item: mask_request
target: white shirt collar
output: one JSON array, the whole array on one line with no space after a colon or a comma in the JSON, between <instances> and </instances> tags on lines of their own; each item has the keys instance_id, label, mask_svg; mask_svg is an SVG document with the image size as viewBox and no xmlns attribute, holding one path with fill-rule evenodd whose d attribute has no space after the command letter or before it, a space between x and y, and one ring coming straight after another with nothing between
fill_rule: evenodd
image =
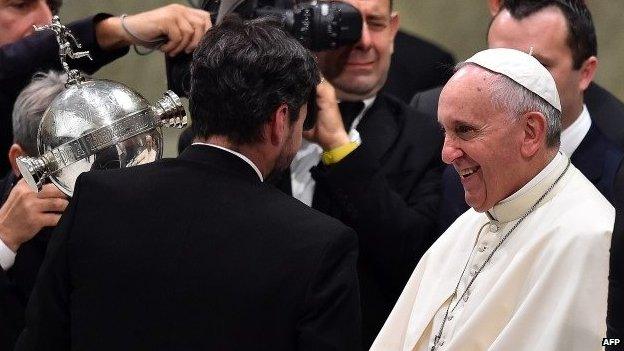
<instances>
[{"instance_id":1,"label":"white shirt collar","mask_svg":"<svg viewBox=\"0 0 624 351\"><path fill-rule=\"evenodd\" d=\"M569 157L571 157L589 131L592 122L587 107L583 104L583 109L580 115L569 127L562 131L561 136L561 150Z\"/></svg>"},{"instance_id":2,"label":"white shirt collar","mask_svg":"<svg viewBox=\"0 0 624 351\"><path fill-rule=\"evenodd\" d=\"M249 158L244 155L240 153L221 146L213 144L208 143L196 142L195 142L191 145L204 145L214 147L230 153L237 156L250 165L257 174L261 182L265 181L264 180L263 176L259 169Z\"/></svg>"},{"instance_id":3,"label":"white shirt collar","mask_svg":"<svg viewBox=\"0 0 624 351\"><path fill-rule=\"evenodd\" d=\"M521 188L510 196L496 204L493 208L487 211L490 217L501 222L506 222L520 218L547 190L555 181L566 168L569 161L566 155L559 151L546 167L540 171L537 175ZM551 192L550 197L554 195Z\"/></svg>"}]
</instances>

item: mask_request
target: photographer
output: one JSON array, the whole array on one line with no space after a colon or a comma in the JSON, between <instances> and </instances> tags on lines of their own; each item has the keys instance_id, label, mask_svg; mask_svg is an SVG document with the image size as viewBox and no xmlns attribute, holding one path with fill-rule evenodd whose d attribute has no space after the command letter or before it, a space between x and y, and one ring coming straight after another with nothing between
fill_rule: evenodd
<instances>
[{"instance_id":1,"label":"photographer","mask_svg":"<svg viewBox=\"0 0 624 351\"><path fill-rule=\"evenodd\" d=\"M350 0L344 1L358 8L364 20L361 38L356 44L317 53L320 68L325 78L334 86L317 90L318 119L315 129L304 134L308 142L303 144L280 185L281 189L316 209L338 219L355 230L358 235L360 252L358 269L361 291L363 348L368 349L394 305L418 260L434 239L441 169L440 153L442 141L438 126L425 116L415 112L398 99L380 92L385 83L393 50L393 42L399 26L399 18L390 0Z\"/></svg>"},{"instance_id":2,"label":"photographer","mask_svg":"<svg viewBox=\"0 0 624 351\"><path fill-rule=\"evenodd\" d=\"M81 59L69 64L88 73L92 73L112 61L126 54L130 45L155 45L163 40L159 50L172 57L182 52L191 53L205 32L211 27L209 12L174 4L122 18L104 14L100 14L69 24L68 27L83 46L83 50L89 50L94 60ZM57 12L61 5L62 0L0 0L0 153L7 152L12 139L10 121L11 110L16 97L37 71L61 70L58 54L58 45L52 33L48 31L33 33L33 25L42 25L50 23L53 13ZM7 160L0 156L0 175L10 169Z\"/></svg>"}]
</instances>

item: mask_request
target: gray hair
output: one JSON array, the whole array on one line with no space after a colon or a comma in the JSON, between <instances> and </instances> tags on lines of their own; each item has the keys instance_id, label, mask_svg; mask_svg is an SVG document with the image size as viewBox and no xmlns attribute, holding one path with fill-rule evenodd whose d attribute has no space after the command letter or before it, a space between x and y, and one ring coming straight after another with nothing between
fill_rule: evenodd
<instances>
[{"instance_id":1,"label":"gray hair","mask_svg":"<svg viewBox=\"0 0 624 351\"><path fill-rule=\"evenodd\" d=\"M37 136L39 125L44 113L55 97L65 89L65 84L67 80L67 74L50 71L46 73L41 72L36 74L31 82L22 91L18 96L14 105L12 116L13 137L16 144L20 145L27 155L32 156L38 155L37 144Z\"/></svg>"},{"instance_id":2,"label":"gray hair","mask_svg":"<svg viewBox=\"0 0 624 351\"><path fill-rule=\"evenodd\" d=\"M560 143L560 137L562 129L561 118L561 112L545 100L538 95L524 87L508 77L471 63L459 63L455 69L458 70L467 65L475 66L483 69L495 75L494 80L489 88L491 95L491 101L494 108L499 111L509 112L511 118L515 119L528 112L538 112L545 116L546 122L546 143L547 147L558 147Z\"/></svg>"}]
</instances>

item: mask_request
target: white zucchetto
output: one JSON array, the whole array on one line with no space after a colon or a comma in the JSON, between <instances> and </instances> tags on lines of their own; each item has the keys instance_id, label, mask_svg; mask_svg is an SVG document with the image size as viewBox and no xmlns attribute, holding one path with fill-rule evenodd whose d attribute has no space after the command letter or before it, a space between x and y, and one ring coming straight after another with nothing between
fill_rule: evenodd
<instances>
[{"instance_id":1,"label":"white zucchetto","mask_svg":"<svg viewBox=\"0 0 624 351\"><path fill-rule=\"evenodd\" d=\"M518 50L505 48L497 48L493 49L488 49L477 53L464 62L472 63L489 70L504 75L541 97L559 111L561 112L561 104L560 100L554 79L548 70L534 57L524 52Z\"/></svg>"}]
</instances>

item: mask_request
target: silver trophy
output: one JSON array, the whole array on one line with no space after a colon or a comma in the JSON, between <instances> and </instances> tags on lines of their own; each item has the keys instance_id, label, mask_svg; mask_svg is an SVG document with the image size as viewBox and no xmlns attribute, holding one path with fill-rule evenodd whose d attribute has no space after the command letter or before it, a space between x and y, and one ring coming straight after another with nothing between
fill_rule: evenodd
<instances>
[{"instance_id":1,"label":"silver trophy","mask_svg":"<svg viewBox=\"0 0 624 351\"><path fill-rule=\"evenodd\" d=\"M123 168L152 162L162 157L163 139L160 126L183 128L187 123L186 113L177 95L168 90L161 99L154 104L149 104L147 100L135 91L120 83L107 80L87 79L77 70L70 70L65 58L91 57L88 51L75 52L71 43L78 48L81 47L69 30L60 23L56 15L50 25L36 28L36 30L50 29L54 31L60 47L59 55L62 65L68 75L66 89L55 98L44 114L39 128L37 142L40 157L18 157L17 162L20 172L28 184L35 189L41 190L42 184L48 179L67 195L72 196L76 179L81 173L95 169Z\"/></svg>"}]
</instances>

